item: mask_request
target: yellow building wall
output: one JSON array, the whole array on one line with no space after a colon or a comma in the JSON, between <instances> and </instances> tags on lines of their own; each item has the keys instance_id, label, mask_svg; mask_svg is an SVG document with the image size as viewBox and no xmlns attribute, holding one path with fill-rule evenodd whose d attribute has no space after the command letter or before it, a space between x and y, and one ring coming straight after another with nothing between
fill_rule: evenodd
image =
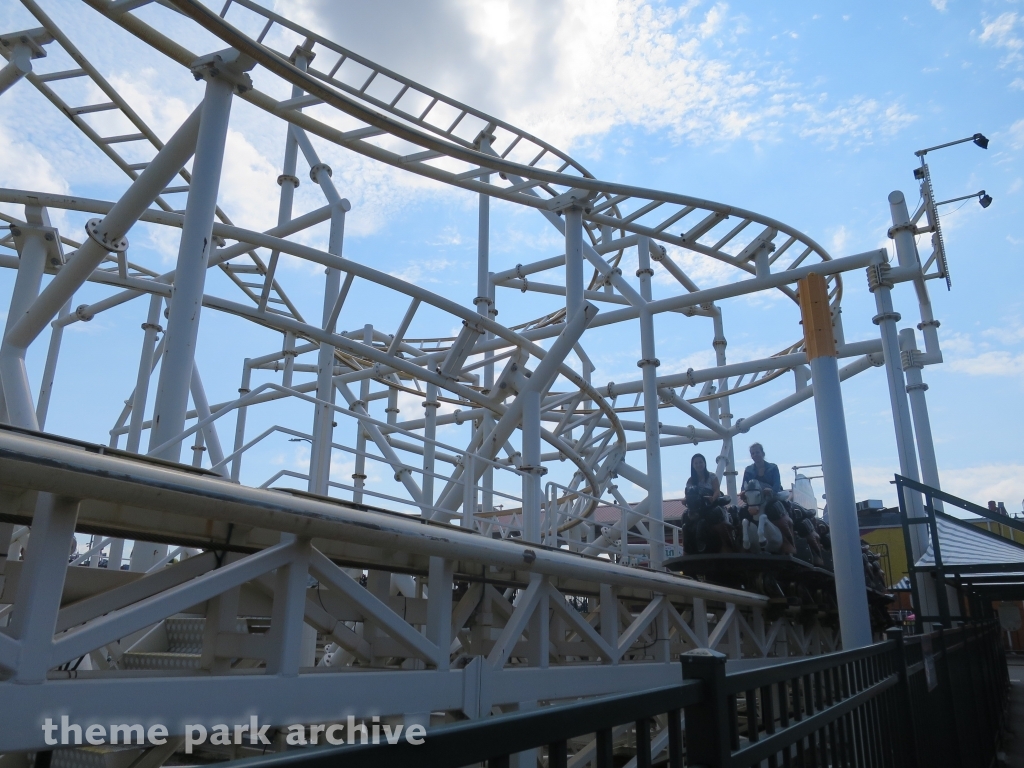
<instances>
[{"instance_id":1,"label":"yellow building wall","mask_svg":"<svg viewBox=\"0 0 1024 768\"><path fill-rule=\"evenodd\" d=\"M888 558L883 557L881 563L886 576L887 585L891 586L900 581L907 573L907 560L902 527L885 527L873 528L861 527L861 539L878 550L874 545L885 544L888 549Z\"/></svg>"}]
</instances>

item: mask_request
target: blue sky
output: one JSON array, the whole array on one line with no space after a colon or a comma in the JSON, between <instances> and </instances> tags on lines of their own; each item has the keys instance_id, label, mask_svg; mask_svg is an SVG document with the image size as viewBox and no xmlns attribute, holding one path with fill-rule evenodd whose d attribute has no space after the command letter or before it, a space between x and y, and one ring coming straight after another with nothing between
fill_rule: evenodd
<instances>
[{"instance_id":1,"label":"blue sky","mask_svg":"<svg viewBox=\"0 0 1024 768\"><path fill-rule=\"evenodd\" d=\"M1018 511L1024 494L1024 463L1019 448L1024 350L1024 307L1019 286L1024 165L1024 3L1011 0L827 3L521 2L367 3L287 0L277 10L404 74L518 125L568 151L599 178L717 200L757 211L798 227L838 257L888 245L888 192L900 188L912 205L918 198L913 150L982 132L992 140L987 152L968 144L928 156L940 200L986 189L996 202L985 211L973 201L947 208L944 222L953 288L930 282L946 363L925 370L941 480L949 491L982 502L994 497ZM476 215L474 197L391 171L336 148L322 147L340 190L352 201L345 254L469 304L475 293ZM115 199L126 186L123 176L24 81L0 98L0 185ZM133 384L146 306L138 301L68 330L48 429L103 443ZM191 78L79 3L47 1L42 5L164 139L203 95ZM238 223L264 230L274 221L283 128L247 104L235 102L221 204ZM895 500L889 482L898 467L884 374L874 368L843 385L858 496ZM237 390L242 358L274 350L281 337L207 311L198 358L211 401L229 399ZM800 338L797 308L779 295L725 303L729 359L736 362L776 352ZM536 214L498 202L493 209L492 269L561 253L558 234ZM737 440L740 460L748 442L759 439L782 469L819 460L812 405L807 402ZM710 320L659 321L659 355L667 371L711 364ZM633 327L594 338L595 383L637 378L638 335ZM244 481L258 484L280 469L301 469L305 447L282 438L263 445L246 464ZM847 340L872 339L874 305L861 272L846 278L843 307ZM347 305L341 326L394 325L401 310L367 290ZM308 316L317 318L321 272L289 261L282 272L287 291ZM133 240L133 257L155 268L172 268L177 244L171 235L140 227ZM498 294L499 319L510 323L551 311L554 302L505 290ZM734 414L751 413L793 390L791 376L733 401ZM305 406L289 405L250 416L250 427L309 421ZM692 448L666 450L666 494L679 493ZM187 34L190 48L201 53L222 47L156 8L166 32ZM716 265L690 259L685 265L703 287L731 277ZM0 10L4 30L35 26L25 10L11 2ZM917 322L912 290L902 285L894 294L906 328ZM417 334L449 334L451 319L426 315ZM298 212L321 204L307 183L297 193ZM33 347L29 361L37 377L46 348L43 340ZM82 217L59 215L56 221L74 238ZM93 301L110 291L88 285L75 303ZM223 278L212 274L207 290L232 295ZM0 295L9 294L14 275L0 273ZM257 86L279 94L280 86L256 75ZM312 245L326 243L322 227L307 238ZM674 291L661 279L656 296Z\"/></svg>"}]
</instances>

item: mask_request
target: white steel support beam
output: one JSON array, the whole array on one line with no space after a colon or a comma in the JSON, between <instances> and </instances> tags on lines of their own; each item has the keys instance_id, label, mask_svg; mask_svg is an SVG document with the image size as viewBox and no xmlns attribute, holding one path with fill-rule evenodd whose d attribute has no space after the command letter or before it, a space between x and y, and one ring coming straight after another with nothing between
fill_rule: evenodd
<instances>
[{"instance_id":1,"label":"white steel support beam","mask_svg":"<svg viewBox=\"0 0 1024 768\"><path fill-rule=\"evenodd\" d=\"M45 430L45 424L52 396L57 365L61 347L64 327L59 321L70 314L73 297L64 304L58 315L58 322L52 324L51 334L36 406L36 415L40 430Z\"/></svg>"},{"instance_id":2,"label":"white steel support beam","mask_svg":"<svg viewBox=\"0 0 1024 768\"><path fill-rule=\"evenodd\" d=\"M292 219L292 209L295 190L299 185L299 180L296 174L298 143L290 127L286 132L284 157L281 174L278 178L280 189L278 217L278 227L285 224ZM275 250L271 252L258 305L260 309L265 311L273 289L277 267L279 262L280 252ZM308 63L307 57L301 50L297 50L293 61L299 69L305 70ZM302 88L292 85L292 99L302 95Z\"/></svg>"},{"instance_id":3,"label":"white steel support beam","mask_svg":"<svg viewBox=\"0 0 1024 768\"><path fill-rule=\"evenodd\" d=\"M891 295L892 283L887 277L888 265L879 264L868 268L869 287L874 295L877 313L873 320L880 330L894 427L901 474L915 481L920 481L913 429L901 359L897 325L900 315L894 309ZM916 525L911 527L912 554L918 560L928 548L928 534L924 526ZM909 515L916 518L924 516L919 493L907 491L905 497Z\"/></svg>"},{"instance_id":4,"label":"white steel support beam","mask_svg":"<svg viewBox=\"0 0 1024 768\"><path fill-rule=\"evenodd\" d=\"M15 241L19 246L19 264L6 320L5 338L0 347L0 360L10 356L12 350L6 338L12 328L38 297L43 273L46 267L48 255L47 241L54 241L56 231L50 227L49 217L45 208L26 206L26 217L29 227L18 229L19 235L15 235ZM18 426L31 427L36 419L35 406L29 414L18 410L19 404L16 398L13 405L6 407L5 419Z\"/></svg>"},{"instance_id":5,"label":"white steel support beam","mask_svg":"<svg viewBox=\"0 0 1024 768\"><path fill-rule=\"evenodd\" d=\"M637 364L641 369L643 377L643 391L645 426L648 509L650 517L650 563L652 568L661 570L664 557L663 492L660 441L659 397L657 383L657 369L660 363L656 356L654 316L647 312L641 312L640 319L641 341L641 358ZM639 237L638 242L638 266L637 275L640 279L640 293L646 303L652 300L651 279L653 275L650 258L648 237Z\"/></svg>"},{"instance_id":6,"label":"white steel support beam","mask_svg":"<svg viewBox=\"0 0 1024 768\"><path fill-rule=\"evenodd\" d=\"M942 360L937 331L939 324L934 318L931 302L921 269L920 258L916 243L915 226L911 221L904 195L900 190L891 192L888 198L893 226L889 231L894 243L900 267L914 270L913 281L918 300L921 319L920 327L925 340L925 349L931 363L938 363Z\"/></svg>"},{"instance_id":7,"label":"white steel support beam","mask_svg":"<svg viewBox=\"0 0 1024 768\"><path fill-rule=\"evenodd\" d=\"M490 432L483 436L483 443L479 453L486 461L476 463L475 472L483 473L487 461L494 459L504 447L506 442L518 426L523 423L524 394L535 391L540 396L550 387L558 375L560 366L598 312L597 308L586 302L582 311L566 325L563 331L547 352L521 390L519 395L509 406ZM447 510L454 510L461 500L456 496L457 489L452 488L438 501L438 506ZM453 475L452 481L459 479ZM537 409L540 405L538 396Z\"/></svg>"},{"instance_id":8,"label":"white steel support beam","mask_svg":"<svg viewBox=\"0 0 1024 768\"><path fill-rule=\"evenodd\" d=\"M165 349L154 406L154 422L150 437L150 451L163 445L182 433L184 427L208 263L213 245L212 232L222 168L234 85L226 79L214 76L207 83L196 146L196 155L180 243L165 340ZM162 449L158 457L173 461L179 461L181 445L179 440Z\"/></svg>"},{"instance_id":9,"label":"white steel support beam","mask_svg":"<svg viewBox=\"0 0 1024 768\"><path fill-rule=\"evenodd\" d=\"M40 492L37 501L28 545L15 599L13 616L8 634L20 646L20 656L12 678L14 682L36 684L44 682L47 670L52 667L51 652L54 646L54 637L68 565L68 554L74 533L79 507L79 500Z\"/></svg>"},{"instance_id":10,"label":"white steel support beam","mask_svg":"<svg viewBox=\"0 0 1024 768\"><path fill-rule=\"evenodd\" d=\"M144 336L132 406L126 450L135 453L139 452L142 428L149 391L152 372L155 364L155 354L157 343L157 334L163 330L159 323L164 300L161 295L155 294L150 297L150 304L146 322L142 324Z\"/></svg>"},{"instance_id":11,"label":"white steel support beam","mask_svg":"<svg viewBox=\"0 0 1024 768\"><path fill-rule=\"evenodd\" d=\"M5 336L5 349L0 351L0 373L9 414L16 414L21 427L38 428L25 365L26 349L62 307L87 280L111 249L127 247L123 237L154 199L169 183L193 154L198 136L201 108L197 108L154 158L104 218L87 226L88 237L82 245Z\"/></svg>"},{"instance_id":12,"label":"white steel support beam","mask_svg":"<svg viewBox=\"0 0 1024 768\"><path fill-rule=\"evenodd\" d=\"M584 304L583 243L583 209L576 204L563 209L565 224L564 229L566 256L565 268L566 290L566 316L567 322L573 318L581 311Z\"/></svg>"},{"instance_id":13,"label":"white steel support beam","mask_svg":"<svg viewBox=\"0 0 1024 768\"><path fill-rule=\"evenodd\" d=\"M308 490L322 495L327 495L330 476L331 446L333 438L334 413L330 407L318 403L315 407ZM335 388L333 382L335 351L333 345L321 342L318 352L316 396L318 400L333 404ZM329 321L332 309L337 301L341 286L341 272L329 266L326 270L322 322L325 327ZM332 207L331 229L328 250L338 256L342 256L346 208L339 203Z\"/></svg>"},{"instance_id":14,"label":"white steel support beam","mask_svg":"<svg viewBox=\"0 0 1024 768\"><path fill-rule=\"evenodd\" d=\"M900 329L899 336L902 366L906 377L906 389L909 399L921 469L921 478L923 483L937 489L941 488L926 396L927 384L923 382L922 371L923 366L920 360L920 353L917 347L916 336L912 328ZM934 505L941 511L941 501L933 500Z\"/></svg>"},{"instance_id":15,"label":"white steel support beam","mask_svg":"<svg viewBox=\"0 0 1024 768\"><path fill-rule=\"evenodd\" d=\"M294 557L285 565L278 567L275 576L273 604L270 629L268 633L270 652L266 667L268 675L296 676L299 670L302 647L306 593L312 547L309 539L295 537L291 534L282 534L281 541L293 545Z\"/></svg>"},{"instance_id":16,"label":"white steel support beam","mask_svg":"<svg viewBox=\"0 0 1024 768\"><path fill-rule=\"evenodd\" d=\"M366 456L367 436L362 421L356 420L356 451L352 478L354 487L352 499L354 503L363 503L363 490L366 479ZM367 413L366 406L368 402L370 383L369 378L360 380L359 396L357 400L346 385L340 382L335 382L352 409L360 408L362 413ZM363 343L372 345L373 335L373 326L368 324L363 327Z\"/></svg>"},{"instance_id":17,"label":"white steel support beam","mask_svg":"<svg viewBox=\"0 0 1024 768\"><path fill-rule=\"evenodd\" d=\"M822 276L812 275L799 283L799 294L806 349L810 362L821 459L828 505L839 616L844 648L848 650L871 645L872 638L851 463L827 286Z\"/></svg>"},{"instance_id":18,"label":"white steel support beam","mask_svg":"<svg viewBox=\"0 0 1024 768\"><path fill-rule=\"evenodd\" d=\"M541 504L542 500L541 479L546 470L542 465L541 457L540 403L541 395L539 391L531 390L520 393L522 426L521 430L522 448L522 461L523 535L524 542L541 543Z\"/></svg>"},{"instance_id":19,"label":"white steel support beam","mask_svg":"<svg viewBox=\"0 0 1024 768\"><path fill-rule=\"evenodd\" d=\"M733 501L737 501L737 475L733 439L731 432L732 422L731 403L730 398L727 394L719 399L720 408L719 412L720 426L729 435L723 440L722 455L725 460L725 466L726 492ZM712 305L712 316L714 328L714 334L713 345L715 350L717 367L723 368L727 365L726 352L727 342L724 331L724 326L721 308ZM726 391L728 384L728 377L722 377L717 380L718 391Z\"/></svg>"},{"instance_id":20,"label":"white steel support beam","mask_svg":"<svg viewBox=\"0 0 1024 768\"><path fill-rule=\"evenodd\" d=\"M197 366L193 364L190 385L190 391L196 408L197 418L202 421L210 418L211 414L209 402ZM210 454L210 462L212 466L220 465L224 459L224 455L215 424L211 422L202 428L201 432L204 438L206 446Z\"/></svg>"}]
</instances>

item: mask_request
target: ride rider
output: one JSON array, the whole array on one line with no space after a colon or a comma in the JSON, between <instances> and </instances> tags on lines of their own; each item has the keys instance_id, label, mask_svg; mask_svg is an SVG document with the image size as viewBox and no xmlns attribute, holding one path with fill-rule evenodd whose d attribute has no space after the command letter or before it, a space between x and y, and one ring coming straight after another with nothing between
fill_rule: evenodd
<instances>
[{"instance_id":1,"label":"ride rider","mask_svg":"<svg viewBox=\"0 0 1024 768\"><path fill-rule=\"evenodd\" d=\"M695 453L691 460L690 475L686 484L687 496L695 492L691 488L695 489L697 497L705 499L710 504L714 504L721 494L719 482L717 475L708 471L705 457L699 453Z\"/></svg>"},{"instance_id":2,"label":"ride rider","mask_svg":"<svg viewBox=\"0 0 1024 768\"><path fill-rule=\"evenodd\" d=\"M755 442L749 448L750 456L754 463L750 465L745 469L741 485L743 489L747 488L749 481L754 480L758 481L760 485L770 487L776 496L783 493L779 468L776 464L765 461L765 455L763 447L759 442Z\"/></svg>"},{"instance_id":3,"label":"ride rider","mask_svg":"<svg viewBox=\"0 0 1024 768\"><path fill-rule=\"evenodd\" d=\"M689 477L685 488L686 510L683 527L684 539L684 551L688 554L708 554L737 551L730 515L724 507L729 498L722 496L717 475L708 471L705 457L698 453L692 457Z\"/></svg>"}]
</instances>

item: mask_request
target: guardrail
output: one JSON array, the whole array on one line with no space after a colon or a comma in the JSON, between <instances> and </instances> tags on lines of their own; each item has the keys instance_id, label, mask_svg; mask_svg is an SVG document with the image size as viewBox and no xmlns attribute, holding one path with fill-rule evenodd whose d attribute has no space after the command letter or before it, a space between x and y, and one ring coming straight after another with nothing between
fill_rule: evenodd
<instances>
[{"instance_id":1,"label":"guardrail","mask_svg":"<svg viewBox=\"0 0 1024 768\"><path fill-rule=\"evenodd\" d=\"M655 764L716 768L748 766L895 766L900 768L981 767L993 766L1003 726L1008 677L994 622L904 638L901 630L890 630L888 640L870 646L726 675L726 657L713 651L697 650L682 655L684 683L632 694L606 697L442 726L428 731L423 744L361 744L300 749L228 764L234 768L396 768L408 766L451 768L470 765L509 766L516 754L534 752L524 764L535 765L538 751L546 750L548 768L590 764L603 768L624 764L647 768Z\"/></svg>"}]
</instances>

